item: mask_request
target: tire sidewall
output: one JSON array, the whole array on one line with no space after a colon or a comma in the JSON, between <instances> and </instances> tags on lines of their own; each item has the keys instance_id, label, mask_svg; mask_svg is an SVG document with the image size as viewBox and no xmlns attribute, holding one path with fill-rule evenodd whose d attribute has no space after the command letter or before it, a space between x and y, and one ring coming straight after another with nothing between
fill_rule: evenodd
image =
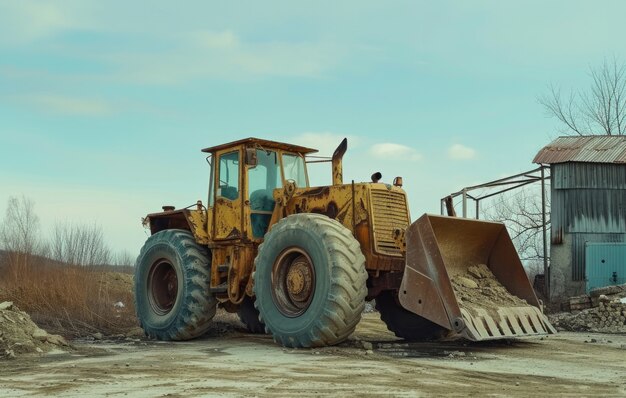
<instances>
[{"instance_id":1,"label":"tire sidewall","mask_svg":"<svg viewBox=\"0 0 626 398\"><path fill-rule=\"evenodd\" d=\"M318 320L325 310L331 285L331 260L329 251L325 246L322 234L315 228L306 229L287 224L282 224L275 227L266 238L257 260L255 280L255 291L259 310L263 315L263 322L273 331L282 335L293 336L308 332L313 324ZM271 282L272 278L272 269L275 261L284 250L294 246L306 252L312 262L315 273L315 288L311 302L305 312L295 317L286 316L279 310L273 298Z\"/></svg>"},{"instance_id":2,"label":"tire sidewall","mask_svg":"<svg viewBox=\"0 0 626 398\"><path fill-rule=\"evenodd\" d=\"M177 323L186 293L185 273L182 266L182 259L180 255L174 247L166 241L160 239L166 231L163 231L152 236L156 239L146 242L145 249L138 258L135 279L136 300L137 312L141 314L142 326L146 332L159 334L167 332ZM149 276L152 265L161 259L165 259L171 264L176 273L178 286L177 295L175 303L171 310L166 315L160 315L154 312L149 300L150 291L148 285Z\"/></svg>"}]
</instances>

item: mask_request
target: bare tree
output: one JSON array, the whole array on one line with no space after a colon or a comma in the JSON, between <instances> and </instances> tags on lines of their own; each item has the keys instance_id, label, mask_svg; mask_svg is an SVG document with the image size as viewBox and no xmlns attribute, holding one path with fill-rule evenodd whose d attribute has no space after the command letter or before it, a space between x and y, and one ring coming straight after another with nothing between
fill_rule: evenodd
<instances>
[{"instance_id":1,"label":"bare tree","mask_svg":"<svg viewBox=\"0 0 626 398\"><path fill-rule=\"evenodd\" d=\"M590 68L590 75L592 82L591 87L585 91L572 90L564 99L560 89L554 85L550 85L549 94L539 97L539 102L543 105L550 116L557 118L563 125L563 133L574 135L626 135L626 65L615 58L610 62L605 60L600 68Z\"/></svg>"},{"instance_id":2,"label":"bare tree","mask_svg":"<svg viewBox=\"0 0 626 398\"><path fill-rule=\"evenodd\" d=\"M110 250L104 241L104 237L101 227L96 224L88 225L83 225L71 223L56 223L54 227L50 244L50 252L52 259L72 265L80 265L91 266L108 264L111 259L111 254Z\"/></svg>"},{"instance_id":3,"label":"bare tree","mask_svg":"<svg viewBox=\"0 0 626 398\"><path fill-rule=\"evenodd\" d=\"M134 266L135 262L136 256L133 256L130 252L126 250L122 250L115 255L113 261L113 265L118 266L130 266L130 267Z\"/></svg>"},{"instance_id":4,"label":"bare tree","mask_svg":"<svg viewBox=\"0 0 626 398\"><path fill-rule=\"evenodd\" d=\"M502 195L498 197L493 207L486 211L486 218L491 220L503 222L505 223L522 261L528 264L543 259L543 224L541 202L540 195L527 188L523 188L514 195ZM546 218L546 227L549 231L550 219ZM549 201L546 205L549 209Z\"/></svg>"},{"instance_id":5,"label":"bare tree","mask_svg":"<svg viewBox=\"0 0 626 398\"><path fill-rule=\"evenodd\" d=\"M5 259L12 272L13 276L17 278L28 265L33 255L36 254L41 244L39 235L40 229L39 219L34 210L34 201L24 196L18 198L11 196L8 201L5 216L0 229L0 244L6 252Z\"/></svg>"},{"instance_id":6,"label":"bare tree","mask_svg":"<svg viewBox=\"0 0 626 398\"><path fill-rule=\"evenodd\" d=\"M34 210L34 202L30 199L23 196L19 198L15 197L9 198L5 215L2 226L0 229L0 241L5 250L23 253L33 254L36 250L39 240L39 219Z\"/></svg>"}]
</instances>

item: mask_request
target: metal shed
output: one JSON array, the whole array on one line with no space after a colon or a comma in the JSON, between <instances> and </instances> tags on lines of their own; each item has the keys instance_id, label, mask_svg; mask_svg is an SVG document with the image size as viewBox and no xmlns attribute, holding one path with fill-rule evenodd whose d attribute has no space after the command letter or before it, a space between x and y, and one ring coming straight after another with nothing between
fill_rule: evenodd
<instances>
[{"instance_id":1,"label":"metal shed","mask_svg":"<svg viewBox=\"0 0 626 398\"><path fill-rule=\"evenodd\" d=\"M551 220L550 289L552 298L566 297L584 293L589 276L586 263L587 251L591 243L626 243L626 136L578 136L574 137L560 137L539 151L532 162L540 164L549 164L551 169ZM595 255L601 255L601 251L604 246L594 247Z\"/></svg>"}]
</instances>

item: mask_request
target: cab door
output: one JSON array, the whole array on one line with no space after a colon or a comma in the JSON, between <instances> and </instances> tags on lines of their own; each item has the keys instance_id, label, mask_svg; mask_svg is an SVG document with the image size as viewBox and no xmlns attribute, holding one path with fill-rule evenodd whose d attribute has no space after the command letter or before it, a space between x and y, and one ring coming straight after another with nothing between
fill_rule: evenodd
<instances>
[{"instance_id":1,"label":"cab door","mask_svg":"<svg viewBox=\"0 0 626 398\"><path fill-rule=\"evenodd\" d=\"M243 186L241 173L242 157L240 149L230 149L224 151L218 152L215 160L217 168L215 172L215 202L214 215L215 213L213 240L238 239L242 237L242 220Z\"/></svg>"},{"instance_id":2,"label":"cab door","mask_svg":"<svg viewBox=\"0 0 626 398\"><path fill-rule=\"evenodd\" d=\"M275 205L275 201L273 195L275 189L282 188L282 179L278 153L274 150L262 149L255 149L256 157L255 163L246 167L247 173L246 177L247 197L248 200L244 202L244 224L247 237L257 242L261 242L268 229Z\"/></svg>"}]
</instances>

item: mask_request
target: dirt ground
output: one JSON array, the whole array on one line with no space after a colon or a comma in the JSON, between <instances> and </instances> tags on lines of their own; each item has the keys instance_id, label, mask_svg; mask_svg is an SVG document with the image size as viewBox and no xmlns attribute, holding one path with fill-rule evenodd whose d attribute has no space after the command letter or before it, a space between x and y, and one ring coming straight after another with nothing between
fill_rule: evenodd
<instances>
[{"instance_id":1,"label":"dirt ground","mask_svg":"<svg viewBox=\"0 0 626 398\"><path fill-rule=\"evenodd\" d=\"M246 334L229 316L223 316L206 336L194 341L177 343L135 340L74 341L72 351L0 361L0 396L52 396L75 397L95 396L170 397L209 396L395 396L604 396L626 396L626 336L579 333L562 333L545 338L472 344L464 342L430 343L405 343L388 332L376 313L367 313L351 339L340 346L306 350L288 349L275 345L270 336ZM364 341L373 344L373 353L364 350Z\"/></svg>"}]
</instances>

